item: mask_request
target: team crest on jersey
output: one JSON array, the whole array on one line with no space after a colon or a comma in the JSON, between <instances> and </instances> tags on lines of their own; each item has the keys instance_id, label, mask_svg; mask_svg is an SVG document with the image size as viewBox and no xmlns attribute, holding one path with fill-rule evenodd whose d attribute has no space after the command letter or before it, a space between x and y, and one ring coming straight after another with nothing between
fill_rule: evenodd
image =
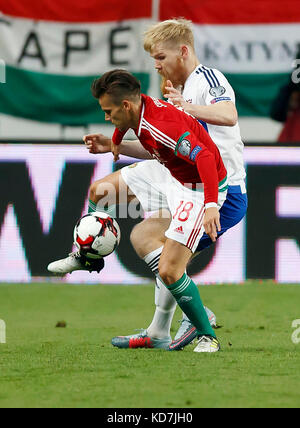
<instances>
[{"instance_id":1,"label":"team crest on jersey","mask_svg":"<svg viewBox=\"0 0 300 428\"><path fill-rule=\"evenodd\" d=\"M221 97L226 91L226 89L222 86L219 86L211 88L209 92L212 96L217 97Z\"/></svg>"},{"instance_id":2,"label":"team crest on jersey","mask_svg":"<svg viewBox=\"0 0 300 428\"><path fill-rule=\"evenodd\" d=\"M175 154L176 156L178 152L183 156L189 156L191 151L191 144L189 140L187 140L188 135L191 133L187 132L180 137L177 143L175 150Z\"/></svg>"},{"instance_id":3,"label":"team crest on jersey","mask_svg":"<svg viewBox=\"0 0 300 428\"><path fill-rule=\"evenodd\" d=\"M178 151L181 155L185 156L189 156L191 151L191 144L189 140L183 139L180 143L178 147Z\"/></svg>"}]
</instances>

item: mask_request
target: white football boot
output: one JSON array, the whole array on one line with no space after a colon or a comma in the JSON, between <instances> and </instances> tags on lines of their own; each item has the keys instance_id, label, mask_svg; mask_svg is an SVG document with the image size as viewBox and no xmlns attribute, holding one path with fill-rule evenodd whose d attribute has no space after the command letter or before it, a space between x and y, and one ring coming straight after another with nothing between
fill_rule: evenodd
<instances>
[{"instance_id":1,"label":"white football boot","mask_svg":"<svg viewBox=\"0 0 300 428\"><path fill-rule=\"evenodd\" d=\"M209 336L202 336L198 338L198 343L194 351L194 352L203 353L209 353L218 352L220 349L220 345L217 339L213 337Z\"/></svg>"},{"instance_id":2,"label":"white football boot","mask_svg":"<svg viewBox=\"0 0 300 428\"><path fill-rule=\"evenodd\" d=\"M69 254L69 256L63 259L50 263L47 268L49 272L59 276L62 276L77 270L86 270L90 272L95 271L99 272L103 269L104 265L104 258L98 259L90 259L84 256L78 252L74 252Z\"/></svg>"}]
</instances>

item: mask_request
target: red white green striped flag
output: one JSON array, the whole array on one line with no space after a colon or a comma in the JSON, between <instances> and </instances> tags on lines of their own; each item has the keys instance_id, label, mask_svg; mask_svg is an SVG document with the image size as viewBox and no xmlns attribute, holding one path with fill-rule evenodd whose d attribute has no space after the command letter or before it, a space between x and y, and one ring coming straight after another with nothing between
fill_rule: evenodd
<instances>
[{"instance_id":1,"label":"red white green striped flag","mask_svg":"<svg viewBox=\"0 0 300 428\"><path fill-rule=\"evenodd\" d=\"M0 0L0 59L6 62L6 84L0 84L0 113L48 122L54 122L70 125L80 125L103 122L104 118L90 92L90 86L93 79L111 68L125 68L134 73L141 79L144 93L148 91L152 81L151 76L153 65L142 47L142 33L151 21L156 7L160 20L181 16L193 21L196 38L196 46L199 59L203 64L217 68L224 72L236 91L239 116L269 116L270 104L280 86L288 82L297 48L300 43L300 13L299 0L287 0L283 3L278 0L225 0L112 0L108 1L100 0L29 0L22 2L18 0Z\"/></svg>"},{"instance_id":2,"label":"red white green striped flag","mask_svg":"<svg viewBox=\"0 0 300 428\"><path fill-rule=\"evenodd\" d=\"M128 0L112 0L108 2L103 0L63 0L59 3L55 0L28 0L24 3L17 0L1 1L0 8L0 58L6 62L6 84L0 85L0 112L11 115L40 121L60 123L67 125L80 125L103 122L104 118L96 101L91 94L90 87L93 79L113 68L126 68L132 72L141 80L144 92L148 91L150 80L150 69L148 56L144 53L141 41L144 28L150 22L152 10L151 0L136 1Z\"/></svg>"}]
</instances>

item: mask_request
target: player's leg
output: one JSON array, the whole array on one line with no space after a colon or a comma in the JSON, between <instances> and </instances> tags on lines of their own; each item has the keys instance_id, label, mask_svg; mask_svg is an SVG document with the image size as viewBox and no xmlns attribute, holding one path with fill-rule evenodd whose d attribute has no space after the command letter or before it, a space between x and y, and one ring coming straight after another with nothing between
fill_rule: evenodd
<instances>
[{"instance_id":1,"label":"player's leg","mask_svg":"<svg viewBox=\"0 0 300 428\"><path fill-rule=\"evenodd\" d=\"M196 329L199 340L198 348L201 342L202 346L202 352L217 352L220 348L215 333L210 324L197 287L193 281L186 273L186 267L192 255L192 250L186 246L172 239L167 239L161 257L159 264L159 274L163 283L172 294L182 310L192 322ZM169 350L173 350L171 345ZM206 346L203 346L205 342Z\"/></svg>"},{"instance_id":2,"label":"player's leg","mask_svg":"<svg viewBox=\"0 0 300 428\"><path fill-rule=\"evenodd\" d=\"M114 217L116 205L121 203L123 204L128 203L135 199L135 195L127 191L129 190L119 170L102 179L96 181L90 186L89 193L89 212L100 211L104 211L112 217ZM68 257L53 262L48 265L48 271L57 275L63 275L78 270L84 270L100 272L104 266L104 259L90 259L78 252L73 252Z\"/></svg>"},{"instance_id":3,"label":"player's leg","mask_svg":"<svg viewBox=\"0 0 300 428\"><path fill-rule=\"evenodd\" d=\"M245 215L247 210L247 195L243 186L238 185L236 186L229 186L226 199L220 210L220 218L221 230L218 234L218 239L227 231L239 223ZM196 335L194 327L192 323L184 313L183 315L180 326L176 334L172 345L175 350L178 343L179 349L184 337L184 341L186 345L190 343L195 339ZM200 240L199 244L195 253L194 257L201 255L201 251L210 246L212 242L209 236L205 232ZM212 325L216 325L215 315L206 308L207 314Z\"/></svg>"}]
</instances>

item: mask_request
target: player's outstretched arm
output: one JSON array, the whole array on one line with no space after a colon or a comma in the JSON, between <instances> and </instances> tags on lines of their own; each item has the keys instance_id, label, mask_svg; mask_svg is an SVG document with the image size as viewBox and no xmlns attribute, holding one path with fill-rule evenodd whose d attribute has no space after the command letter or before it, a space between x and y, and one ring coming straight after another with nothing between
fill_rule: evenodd
<instances>
[{"instance_id":1,"label":"player's outstretched arm","mask_svg":"<svg viewBox=\"0 0 300 428\"><path fill-rule=\"evenodd\" d=\"M90 134L84 136L83 140L86 146L90 153L95 154L100 154L112 152L112 142L111 138L107 137L102 134ZM119 153L129 157L140 159L152 159L151 155L144 149L139 140L125 140L120 144Z\"/></svg>"}]
</instances>

